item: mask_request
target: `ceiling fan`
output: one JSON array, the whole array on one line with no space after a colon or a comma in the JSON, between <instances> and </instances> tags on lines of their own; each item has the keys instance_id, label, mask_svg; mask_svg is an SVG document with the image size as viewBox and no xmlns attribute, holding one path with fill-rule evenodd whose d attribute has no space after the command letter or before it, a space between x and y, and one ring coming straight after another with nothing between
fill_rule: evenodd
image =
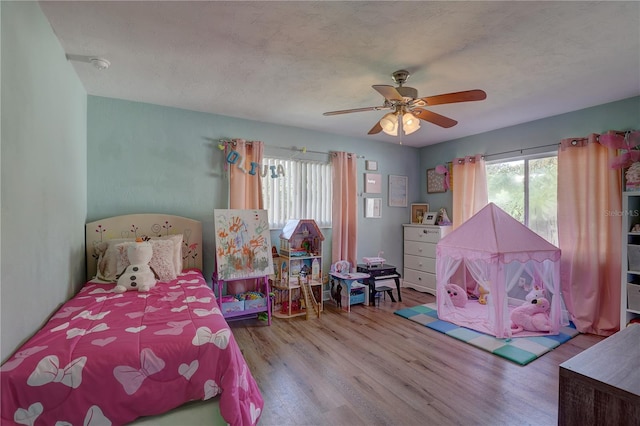
<instances>
[{"instance_id":1,"label":"ceiling fan","mask_svg":"<svg viewBox=\"0 0 640 426\"><path fill-rule=\"evenodd\" d=\"M416 88L403 86L410 76L409 72L405 70L398 70L392 74L393 80L397 83L398 87L387 85L373 85L372 87L384 97L384 102L382 106L377 106L326 112L322 115L329 116L356 112L392 110L380 119L367 134L376 134L382 131L393 136L411 134L420 128L420 119L432 123L444 128L449 128L456 125L457 121L423 108L435 105L473 101L486 100L486 93L482 90L472 90L419 98Z\"/></svg>"}]
</instances>

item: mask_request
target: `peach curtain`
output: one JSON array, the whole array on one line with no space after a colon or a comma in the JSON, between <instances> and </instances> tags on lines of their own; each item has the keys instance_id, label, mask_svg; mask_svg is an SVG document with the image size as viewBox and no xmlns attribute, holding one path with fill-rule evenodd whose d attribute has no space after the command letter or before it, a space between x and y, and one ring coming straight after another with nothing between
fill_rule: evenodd
<instances>
[{"instance_id":1,"label":"peach curtain","mask_svg":"<svg viewBox=\"0 0 640 426\"><path fill-rule=\"evenodd\" d=\"M241 139L232 140L232 147L240 156L237 164L233 164L230 168L229 203L229 209L263 209L260 169L259 167L254 170L255 174L249 174L252 170L251 162L261 164L263 157L263 142L259 141L248 142Z\"/></svg>"},{"instance_id":2,"label":"peach curtain","mask_svg":"<svg viewBox=\"0 0 640 426\"><path fill-rule=\"evenodd\" d=\"M587 137L565 139L561 141L558 157L558 221L559 243L562 252L561 263L561 278L563 297L577 329L581 332L608 336L619 330L621 275L621 216L609 212L620 212L622 207L621 194L621 173L608 167L616 154L615 149L605 147L597 142L598 136L594 134Z\"/></svg>"},{"instance_id":3,"label":"peach curtain","mask_svg":"<svg viewBox=\"0 0 640 426\"><path fill-rule=\"evenodd\" d=\"M488 204L488 194L485 162L481 154L454 159L452 173L453 213L452 224L454 229L479 211Z\"/></svg>"},{"instance_id":4,"label":"peach curtain","mask_svg":"<svg viewBox=\"0 0 640 426\"><path fill-rule=\"evenodd\" d=\"M348 260L353 268L357 265L357 181L357 158L355 154L343 152L334 152L331 159L333 168L332 230L332 263L342 260Z\"/></svg>"},{"instance_id":5,"label":"peach curtain","mask_svg":"<svg viewBox=\"0 0 640 426\"><path fill-rule=\"evenodd\" d=\"M231 142L231 148L236 151L239 155L237 163L230 165L229 174L229 209L263 209L262 191L261 182L260 168L255 168L255 174L249 174L252 170L251 162L261 164L263 157L263 142L259 141L254 141L248 142L241 139L236 139ZM255 279L228 281L226 294L238 294L255 289Z\"/></svg>"}]
</instances>

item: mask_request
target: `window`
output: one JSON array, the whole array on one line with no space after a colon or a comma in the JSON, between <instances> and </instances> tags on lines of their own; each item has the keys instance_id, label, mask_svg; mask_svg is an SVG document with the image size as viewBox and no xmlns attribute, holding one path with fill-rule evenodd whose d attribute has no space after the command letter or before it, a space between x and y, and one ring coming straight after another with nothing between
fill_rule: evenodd
<instances>
[{"instance_id":1,"label":"window","mask_svg":"<svg viewBox=\"0 0 640 426\"><path fill-rule=\"evenodd\" d=\"M268 212L270 229L282 229L289 219L313 219L321 227L331 227L332 187L332 167L330 163L326 163L288 159L264 158L262 164L274 172L269 171L262 179L262 186L264 207ZM278 177L272 177L275 173Z\"/></svg>"},{"instance_id":2,"label":"window","mask_svg":"<svg viewBox=\"0 0 640 426\"><path fill-rule=\"evenodd\" d=\"M487 162L486 169L489 201L494 203L548 241L557 246L558 242L557 227L557 154L546 154L514 160Z\"/></svg>"}]
</instances>

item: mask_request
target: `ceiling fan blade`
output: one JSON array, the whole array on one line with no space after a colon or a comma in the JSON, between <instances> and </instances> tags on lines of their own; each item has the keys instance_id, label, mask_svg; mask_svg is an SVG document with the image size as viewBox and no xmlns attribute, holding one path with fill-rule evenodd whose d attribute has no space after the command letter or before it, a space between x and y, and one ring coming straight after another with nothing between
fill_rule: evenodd
<instances>
[{"instance_id":1,"label":"ceiling fan blade","mask_svg":"<svg viewBox=\"0 0 640 426\"><path fill-rule=\"evenodd\" d=\"M323 113L324 116L329 116L343 114L358 112L375 111L390 109L389 107L380 106L377 106L373 107L366 107L353 109L343 110L332 111Z\"/></svg>"},{"instance_id":2,"label":"ceiling fan blade","mask_svg":"<svg viewBox=\"0 0 640 426\"><path fill-rule=\"evenodd\" d=\"M377 122L371 129L368 133L370 135L380 133L382 130L382 128L379 122Z\"/></svg>"},{"instance_id":3,"label":"ceiling fan blade","mask_svg":"<svg viewBox=\"0 0 640 426\"><path fill-rule=\"evenodd\" d=\"M465 91L425 97L421 98L426 104L430 106L442 104L448 104L453 103L473 101L477 101L486 99L486 93L482 90L468 90L470 91Z\"/></svg>"},{"instance_id":4,"label":"ceiling fan blade","mask_svg":"<svg viewBox=\"0 0 640 426\"><path fill-rule=\"evenodd\" d=\"M382 95L386 99L390 101L392 100L397 101L404 101L402 96L395 87L388 85L373 85L372 87Z\"/></svg>"},{"instance_id":5,"label":"ceiling fan blade","mask_svg":"<svg viewBox=\"0 0 640 426\"><path fill-rule=\"evenodd\" d=\"M452 119L421 108L414 108L411 112L416 116L421 119L432 123L444 128L449 128L455 126L458 122Z\"/></svg>"}]
</instances>

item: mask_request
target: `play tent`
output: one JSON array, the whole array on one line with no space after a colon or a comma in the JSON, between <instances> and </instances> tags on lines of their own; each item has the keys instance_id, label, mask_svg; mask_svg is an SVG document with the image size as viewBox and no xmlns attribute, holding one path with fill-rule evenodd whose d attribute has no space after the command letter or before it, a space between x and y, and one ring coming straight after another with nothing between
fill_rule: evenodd
<instances>
[{"instance_id":1,"label":"play tent","mask_svg":"<svg viewBox=\"0 0 640 426\"><path fill-rule=\"evenodd\" d=\"M551 326L550 332L524 331L512 335L516 337L524 336L558 334L561 326L569 325L568 318L561 295L560 274L560 249L539 236L491 202L480 211L438 242L436 252L436 274L438 315L440 319L501 338L512 337L510 314L513 309L524 304L528 293L536 287L543 288L550 305L549 315ZM467 291L468 298L463 307L454 306L445 286L450 283L455 284ZM481 287L488 291L485 304L478 303Z\"/></svg>"}]
</instances>

